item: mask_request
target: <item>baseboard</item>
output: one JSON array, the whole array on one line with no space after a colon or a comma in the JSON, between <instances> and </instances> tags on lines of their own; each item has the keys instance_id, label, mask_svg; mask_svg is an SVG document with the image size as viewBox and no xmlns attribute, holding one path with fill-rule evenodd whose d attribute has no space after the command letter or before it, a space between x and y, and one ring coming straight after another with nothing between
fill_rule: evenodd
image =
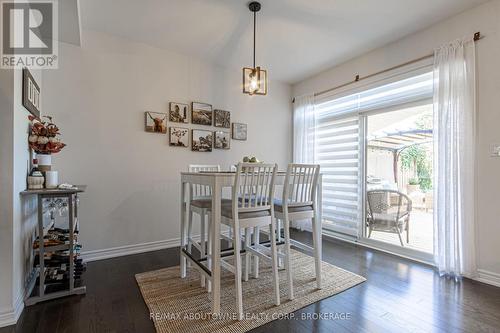
<instances>
[{"instance_id":1,"label":"baseboard","mask_svg":"<svg viewBox=\"0 0 500 333\"><path fill-rule=\"evenodd\" d=\"M21 314L24 308L24 303L22 294L20 294L16 300L13 308L6 311L4 311L0 312L0 327L10 326L11 325L15 325Z\"/></svg>"},{"instance_id":2,"label":"baseboard","mask_svg":"<svg viewBox=\"0 0 500 333\"><path fill-rule=\"evenodd\" d=\"M495 286L500 287L500 274L492 272L486 270L478 269L478 275L474 280Z\"/></svg>"},{"instance_id":3,"label":"baseboard","mask_svg":"<svg viewBox=\"0 0 500 333\"><path fill-rule=\"evenodd\" d=\"M174 239L166 240L144 243L110 248L106 249L94 250L82 252L81 256L83 260L88 262L93 261L113 258L123 256L142 253L153 251L180 246L180 238L176 238Z\"/></svg>"}]
</instances>

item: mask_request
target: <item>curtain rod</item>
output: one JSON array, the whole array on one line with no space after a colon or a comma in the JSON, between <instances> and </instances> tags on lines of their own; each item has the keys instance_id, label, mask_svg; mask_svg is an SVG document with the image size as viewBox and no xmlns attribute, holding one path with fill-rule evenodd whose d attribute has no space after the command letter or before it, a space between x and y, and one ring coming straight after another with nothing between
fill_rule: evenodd
<instances>
[{"instance_id":1,"label":"curtain rod","mask_svg":"<svg viewBox=\"0 0 500 333\"><path fill-rule=\"evenodd\" d=\"M369 78L382 74L407 66L411 64L416 63L434 56L434 53L432 53L421 57L401 64L379 71L362 77L358 74L356 75L354 80L322 91L314 93L314 97L316 97L330 92L350 85ZM479 32L474 33L474 41L478 41L485 37ZM295 103L295 98L293 98L292 103Z\"/></svg>"}]
</instances>

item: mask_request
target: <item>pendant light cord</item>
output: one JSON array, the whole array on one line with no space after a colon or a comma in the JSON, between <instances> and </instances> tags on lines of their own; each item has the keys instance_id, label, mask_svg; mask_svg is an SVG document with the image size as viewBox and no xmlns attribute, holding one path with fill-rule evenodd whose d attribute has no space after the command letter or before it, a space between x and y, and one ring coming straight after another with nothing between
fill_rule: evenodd
<instances>
[{"instance_id":1,"label":"pendant light cord","mask_svg":"<svg viewBox=\"0 0 500 333\"><path fill-rule=\"evenodd\" d=\"M255 69L256 60L255 62L256 56L256 13L254 10L254 25L253 29L254 34L253 43L253 68Z\"/></svg>"}]
</instances>

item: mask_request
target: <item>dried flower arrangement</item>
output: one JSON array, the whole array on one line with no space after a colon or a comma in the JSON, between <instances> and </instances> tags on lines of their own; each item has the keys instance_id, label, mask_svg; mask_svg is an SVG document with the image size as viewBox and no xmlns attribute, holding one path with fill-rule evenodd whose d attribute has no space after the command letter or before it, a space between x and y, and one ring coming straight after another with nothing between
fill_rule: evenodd
<instances>
[{"instance_id":1,"label":"dried flower arrangement","mask_svg":"<svg viewBox=\"0 0 500 333\"><path fill-rule=\"evenodd\" d=\"M30 115L28 118L31 122L30 134L28 139L30 148L31 148L38 154L51 154L60 152L66 145L60 141L59 134L60 136L59 129L52 121L52 117L48 116L43 116L49 120L47 121L41 121L40 119Z\"/></svg>"}]
</instances>

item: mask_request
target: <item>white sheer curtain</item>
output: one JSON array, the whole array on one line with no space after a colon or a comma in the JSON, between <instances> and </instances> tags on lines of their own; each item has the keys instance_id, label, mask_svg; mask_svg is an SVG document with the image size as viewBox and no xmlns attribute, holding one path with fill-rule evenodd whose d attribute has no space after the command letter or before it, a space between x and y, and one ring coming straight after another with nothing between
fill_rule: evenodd
<instances>
[{"instance_id":1,"label":"white sheer curtain","mask_svg":"<svg viewBox=\"0 0 500 333\"><path fill-rule=\"evenodd\" d=\"M441 275L445 275L457 278L461 276L473 276L476 271L475 242L475 187L474 183L475 173L475 121L476 104L475 97L475 44L472 36L463 40L457 40L436 49L434 59L434 83L435 173L435 195L436 207L434 211L435 217L434 245L435 261Z\"/></svg>"},{"instance_id":2,"label":"white sheer curtain","mask_svg":"<svg viewBox=\"0 0 500 333\"><path fill-rule=\"evenodd\" d=\"M306 95L306 96L295 97L293 116L294 121L293 124L293 161L296 163L314 163L315 159L315 136L316 120L314 95Z\"/></svg>"},{"instance_id":3,"label":"white sheer curtain","mask_svg":"<svg viewBox=\"0 0 500 333\"><path fill-rule=\"evenodd\" d=\"M307 164L315 162L315 134L316 126L315 103L314 95L303 95L305 96L296 97L293 106L293 159L294 163L303 163ZM296 221L292 222L292 226L301 230L305 230L312 231L311 220L305 220L303 221Z\"/></svg>"}]
</instances>

